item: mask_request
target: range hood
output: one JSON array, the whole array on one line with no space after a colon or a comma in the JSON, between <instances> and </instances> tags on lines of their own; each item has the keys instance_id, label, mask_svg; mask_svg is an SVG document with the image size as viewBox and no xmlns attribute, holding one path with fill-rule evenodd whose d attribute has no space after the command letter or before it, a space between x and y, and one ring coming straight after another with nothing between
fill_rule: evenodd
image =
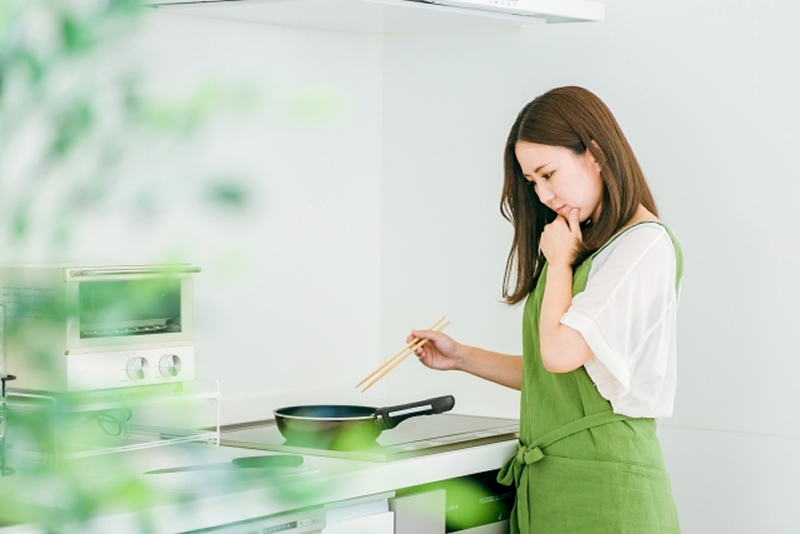
<instances>
[{"instance_id":1,"label":"range hood","mask_svg":"<svg viewBox=\"0 0 800 534\"><path fill-rule=\"evenodd\" d=\"M605 7L603 2L595 0L149 0L148 4L161 10L192 15L269 24L359 33L388 33L480 27L499 27L513 25L600 21L604 19Z\"/></svg>"}]
</instances>

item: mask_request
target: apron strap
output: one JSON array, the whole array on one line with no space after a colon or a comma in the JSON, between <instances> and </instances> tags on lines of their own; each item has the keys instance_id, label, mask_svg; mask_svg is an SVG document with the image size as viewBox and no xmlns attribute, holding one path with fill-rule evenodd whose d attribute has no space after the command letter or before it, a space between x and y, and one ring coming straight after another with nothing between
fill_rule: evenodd
<instances>
[{"instance_id":1,"label":"apron strap","mask_svg":"<svg viewBox=\"0 0 800 534\"><path fill-rule=\"evenodd\" d=\"M523 473L527 466L542 460L545 456L542 450L556 442L578 432L613 422L629 419L629 417L608 411L604 411L575 420L559 427L539 438L536 442L526 446L520 443L517 453L506 461L500 470L497 479L499 483L509 486L514 484L517 489L516 508L516 516L524 518L524 522L519 522L519 530L521 534L528 534L529 528L528 477Z\"/></svg>"}]
</instances>

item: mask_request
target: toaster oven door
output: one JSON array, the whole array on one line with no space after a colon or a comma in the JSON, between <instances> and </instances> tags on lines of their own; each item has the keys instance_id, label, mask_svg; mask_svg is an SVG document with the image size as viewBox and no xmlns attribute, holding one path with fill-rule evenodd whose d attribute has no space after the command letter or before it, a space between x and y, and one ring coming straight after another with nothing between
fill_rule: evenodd
<instances>
[{"instance_id":1,"label":"toaster oven door","mask_svg":"<svg viewBox=\"0 0 800 534\"><path fill-rule=\"evenodd\" d=\"M67 302L72 304L71 319L67 327L67 354L74 354L104 350L191 345L193 340L193 276L200 268L184 267L151 266L140 267L93 269L67 269Z\"/></svg>"}]
</instances>

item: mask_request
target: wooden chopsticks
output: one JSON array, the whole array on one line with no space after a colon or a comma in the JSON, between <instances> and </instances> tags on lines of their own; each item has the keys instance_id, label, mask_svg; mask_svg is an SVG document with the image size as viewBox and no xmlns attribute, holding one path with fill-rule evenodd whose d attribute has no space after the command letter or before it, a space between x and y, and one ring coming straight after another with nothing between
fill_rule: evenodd
<instances>
[{"instance_id":1,"label":"wooden chopsticks","mask_svg":"<svg viewBox=\"0 0 800 534\"><path fill-rule=\"evenodd\" d=\"M400 351L387 360L355 386L358 388L371 379L372 379L362 390L363 393L395 367L429 340L425 339L414 338ZM439 332L451 323L443 316L428 329Z\"/></svg>"}]
</instances>

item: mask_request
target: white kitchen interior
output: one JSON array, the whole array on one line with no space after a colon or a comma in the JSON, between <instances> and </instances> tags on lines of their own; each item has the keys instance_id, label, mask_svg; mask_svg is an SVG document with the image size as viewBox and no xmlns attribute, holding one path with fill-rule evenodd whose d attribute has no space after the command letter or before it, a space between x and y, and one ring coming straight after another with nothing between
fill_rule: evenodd
<instances>
[{"instance_id":1,"label":"white kitchen interior","mask_svg":"<svg viewBox=\"0 0 800 534\"><path fill-rule=\"evenodd\" d=\"M800 497L800 398L795 302L800 301L800 240L795 225L800 76L792 58L799 45L800 4L791 0L689 1L606 0L605 21L561 24L511 24L388 32L348 32L235 20L214 15L155 9L135 44L154 92L185 95L209 82L247 88L255 97L250 107L218 119L192 145L191 177L224 172L243 178L251 195L242 214L197 209L187 177L166 189L178 199L169 213L153 221L133 220L128 214L96 211L81 219L73 246L58 257L30 250L6 259L93 263L147 263L177 257L204 269L194 278L196 375L220 380L222 423L269 418L276 407L298 403L391 404L452 393L457 413L517 418L519 394L462 374L429 371L411 357L363 395L353 385L402 347L411 328L424 328L444 314L452 322L446 332L463 342L510 353L521 352L521 308L503 305L499 295L512 229L499 213L503 147L509 127L524 103L558 85L584 85L606 101L621 124L653 188L662 216L679 237L685 256L679 331L679 389L674 417L660 422L659 430L684 533L791 533L800 531L800 519L794 511Z\"/></svg>"}]
</instances>

